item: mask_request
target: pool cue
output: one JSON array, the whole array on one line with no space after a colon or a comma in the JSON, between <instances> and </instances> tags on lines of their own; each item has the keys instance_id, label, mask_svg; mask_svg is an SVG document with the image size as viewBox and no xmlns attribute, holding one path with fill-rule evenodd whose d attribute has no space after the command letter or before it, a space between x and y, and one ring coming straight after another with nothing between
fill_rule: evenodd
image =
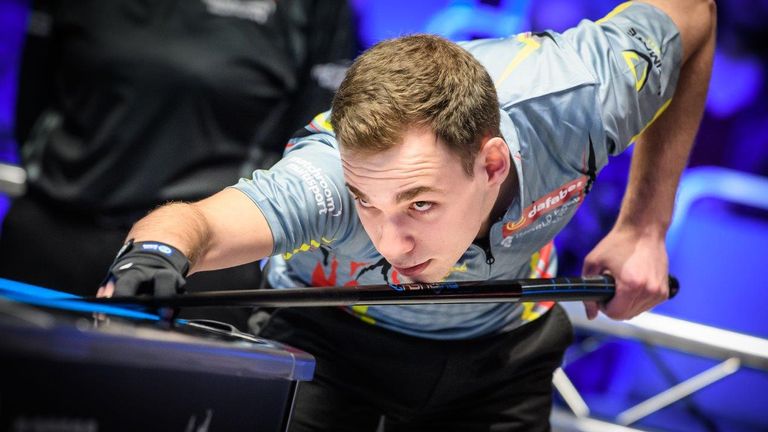
<instances>
[{"instance_id":1,"label":"pool cue","mask_svg":"<svg viewBox=\"0 0 768 432\"><path fill-rule=\"evenodd\" d=\"M89 303L161 308L228 306L237 307L310 307L333 306L473 303L524 302L549 301L608 301L615 294L615 280L609 275L582 277L561 277L557 278L417 283L274 289L198 292L162 297L144 295L106 298L83 298ZM676 278L669 276L670 298L675 297L680 287Z\"/></svg>"}]
</instances>

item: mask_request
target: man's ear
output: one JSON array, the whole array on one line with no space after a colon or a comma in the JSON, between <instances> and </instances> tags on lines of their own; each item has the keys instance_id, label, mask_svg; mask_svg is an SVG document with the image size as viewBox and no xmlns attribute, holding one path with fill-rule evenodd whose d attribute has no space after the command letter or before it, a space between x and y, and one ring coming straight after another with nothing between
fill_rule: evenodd
<instances>
[{"instance_id":1,"label":"man's ear","mask_svg":"<svg viewBox=\"0 0 768 432\"><path fill-rule=\"evenodd\" d=\"M487 176L489 184L494 185L501 185L508 175L511 168L511 162L509 149L505 141L500 137L487 138L483 144L478 155L478 165L475 169L480 169Z\"/></svg>"}]
</instances>

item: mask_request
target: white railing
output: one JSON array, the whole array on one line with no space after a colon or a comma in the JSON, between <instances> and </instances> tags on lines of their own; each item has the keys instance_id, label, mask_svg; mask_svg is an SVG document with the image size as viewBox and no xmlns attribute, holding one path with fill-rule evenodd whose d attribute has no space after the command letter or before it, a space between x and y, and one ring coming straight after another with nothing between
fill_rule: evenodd
<instances>
[{"instance_id":1,"label":"white railing","mask_svg":"<svg viewBox=\"0 0 768 432\"><path fill-rule=\"evenodd\" d=\"M667 348L712 359L721 360L719 364L675 385L664 391L619 413L613 421L602 420L590 417L590 408L561 368L555 373L553 383L570 410L554 409L551 419L554 429L561 431L600 431L604 430L633 431L629 426L669 405L674 403L697 391L738 371L743 366L768 371L768 340L752 336L648 312L627 321L614 321L602 315L591 321L587 319L580 303L562 303L577 330L635 340L655 346Z\"/></svg>"}]
</instances>

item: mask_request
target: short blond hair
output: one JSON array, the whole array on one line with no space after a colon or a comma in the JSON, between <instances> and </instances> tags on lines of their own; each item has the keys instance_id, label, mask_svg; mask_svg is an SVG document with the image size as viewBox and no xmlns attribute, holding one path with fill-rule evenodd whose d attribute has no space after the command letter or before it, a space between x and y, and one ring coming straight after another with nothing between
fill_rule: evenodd
<instances>
[{"instance_id":1,"label":"short blond hair","mask_svg":"<svg viewBox=\"0 0 768 432\"><path fill-rule=\"evenodd\" d=\"M434 35L412 35L378 43L358 57L349 69L336 94L332 104L331 123L343 150L368 154L389 149L401 143L406 132L413 127L428 127L453 152L459 157L467 174L472 177L474 160L479 150L481 140L487 136L499 136L499 106L495 87L485 68L468 52L454 43Z\"/></svg>"}]
</instances>

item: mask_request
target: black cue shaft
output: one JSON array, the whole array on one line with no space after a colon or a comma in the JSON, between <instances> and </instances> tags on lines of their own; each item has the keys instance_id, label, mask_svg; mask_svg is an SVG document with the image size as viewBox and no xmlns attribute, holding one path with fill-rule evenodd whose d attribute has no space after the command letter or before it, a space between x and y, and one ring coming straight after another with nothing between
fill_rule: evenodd
<instances>
[{"instance_id":1,"label":"black cue shaft","mask_svg":"<svg viewBox=\"0 0 768 432\"><path fill-rule=\"evenodd\" d=\"M610 275L597 276L507 280L393 284L276 289L202 292L190 293L166 297L140 296L83 299L89 302L103 304L170 308L216 306L249 307L253 306L272 307L307 307L330 306L418 304L479 303L534 301L608 301L615 293L615 281ZM676 278L669 276L670 297L675 297L680 286Z\"/></svg>"}]
</instances>

